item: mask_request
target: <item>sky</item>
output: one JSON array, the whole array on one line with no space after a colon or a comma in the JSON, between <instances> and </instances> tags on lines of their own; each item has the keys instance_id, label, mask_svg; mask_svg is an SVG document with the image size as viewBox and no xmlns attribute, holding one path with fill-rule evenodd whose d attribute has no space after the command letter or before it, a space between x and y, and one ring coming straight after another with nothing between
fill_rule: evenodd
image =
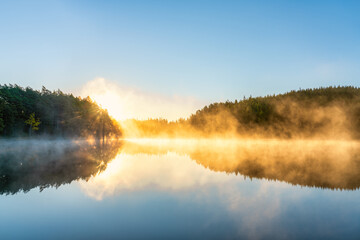
<instances>
[{"instance_id":1,"label":"sky","mask_svg":"<svg viewBox=\"0 0 360 240\"><path fill-rule=\"evenodd\" d=\"M83 1L79 0L59 1L35 1L0 0L0 84L17 84L38 89L44 86L51 90L59 89L77 95L98 95L116 88L122 95L126 89L133 95L132 101L142 97L143 110L151 107L147 102L169 102L167 109L176 109L182 101L187 103L186 107L175 116L169 117L161 107L148 115L173 118L188 114L198 108L211 102L241 99L245 96L261 96L305 88L335 85L360 85L360 1L352 1L201 1ZM140 118L140 110L135 113L129 110L126 115ZM143 96L157 95L155 101ZM110 89L102 90L110 85Z\"/></svg>"}]
</instances>

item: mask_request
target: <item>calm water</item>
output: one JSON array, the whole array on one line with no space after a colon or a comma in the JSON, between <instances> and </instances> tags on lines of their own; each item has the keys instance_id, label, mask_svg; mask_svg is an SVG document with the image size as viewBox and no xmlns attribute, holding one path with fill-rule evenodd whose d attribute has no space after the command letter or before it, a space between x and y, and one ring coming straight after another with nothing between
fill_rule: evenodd
<instances>
[{"instance_id":1,"label":"calm water","mask_svg":"<svg viewBox=\"0 0 360 240\"><path fill-rule=\"evenodd\" d=\"M143 139L112 142L99 144L82 141L32 141L26 140L0 141L0 239L62 239L66 238L87 239L230 239L305 239L360 239L360 146L358 142L314 141L268 141L202 140L149 140Z\"/></svg>"}]
</instances>

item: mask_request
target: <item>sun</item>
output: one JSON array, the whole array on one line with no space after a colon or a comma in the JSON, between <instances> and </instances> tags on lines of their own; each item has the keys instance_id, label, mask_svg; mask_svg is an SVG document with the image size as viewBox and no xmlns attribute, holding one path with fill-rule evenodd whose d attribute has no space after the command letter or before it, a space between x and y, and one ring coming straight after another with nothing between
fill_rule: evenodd
<instances>
[{"instance_id":1,"label":"sun","mask_svg":"<svg viewBox=\"0 0 360 240\"><path fill-rule=\"evenodd\" d=\"M107 110L110 116L119 121L127 119L131 117L131 113L128 111L127 106L128 102L127 94L114 84L105 80L104 78L97 78L85 84L81 90L80 94L83 98L88 96L94 101L102 108Z\"/></svg>"},{"instance_id":2,"label":"sun","mask_svg":"<svg viewBox=\"0 0 360 240\"><path fill-rule=\"evenodd\" d=\"M124 100L117 93L109 91L105 91L105 92L94 94L93 94L89 97L98 104L104 109L106 109L111 116L117 120L123 120L129 117L125 112L124 109L124 104L125 106Z\"/></svg>"},{"instance_id":3,"label":"sun","mask_svg":"<svg viewBox=\"0 0 360 240\"><path fill-rule=\"evenodd\" d=\"M86 83L80 91L80 96L84 97L88 96L103 108L108 110L109 114L114 118L119 121L131 119L145 120L151 118L160 118L172 121L176 120L180 118L185 118L189 116L202 106L205 104L203 102L196 100L190 97L172 96L142 91L133 87L120 86L120 85L114 82L106 80L103 78L97 78Z\"/></svg>"}]
</instances>

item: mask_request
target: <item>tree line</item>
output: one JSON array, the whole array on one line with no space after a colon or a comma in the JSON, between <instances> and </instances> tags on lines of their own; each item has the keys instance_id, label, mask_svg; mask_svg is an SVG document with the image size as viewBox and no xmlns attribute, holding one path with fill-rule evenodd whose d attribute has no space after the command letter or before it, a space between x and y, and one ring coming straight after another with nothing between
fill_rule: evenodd
<instances>
[{"instance_id":1,"label":"tree line","mask_svg":"<svg viewBox=\"0 0 360 240\"><path fill-rule=\"evenodd\" d=\"M321 137L348 137L360 139L360 88L349 86L338 86L332 87L308 89L301 89L283 94L244 98L240 100L213 103L199 110L188 118L170 122L163 119L151 119L143 121L135 120L128 120L125 125L133 125L138 131L138 136L172 136L176 137L181 136L187 137L192 136L217 136L272 137L288 138Z\"/></svg>"},{"instance_id":2,"label":"tree line","mask_svg":"<svg viewBox=\"0 0 360 240\"><path fill-rule=\"evenodd\" d=\"M50 92L44 86L40 92L29 87L25 88L15 85L0 85L0 136L26 136L43 135L67 137L88 137L103 138L111 136L120 136L121 132L117 122L109 116L108 112L100 107L88 97L84 98L76 97L71 94L66 94L59 90Z\"/></svg>"}]
</instances>

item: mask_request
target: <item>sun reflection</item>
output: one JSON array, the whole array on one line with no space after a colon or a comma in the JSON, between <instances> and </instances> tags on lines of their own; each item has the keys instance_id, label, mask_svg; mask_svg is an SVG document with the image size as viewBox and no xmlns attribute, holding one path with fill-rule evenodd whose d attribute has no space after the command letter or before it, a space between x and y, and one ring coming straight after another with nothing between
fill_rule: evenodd
<instances>
[{"instance_id":1,"label":"sun reflection","mask_svg":"<svg viewBox=\"0 0 360 240\"><path fill-rule=\"evenodd\" d=\"M164 154L131 154L121 153L110 163L105 171L87 182L81 180L80 185L83 191L89 196L97 200L101 200L105 197L124 191L136 191L145 190L149 188L153 189L171 191L178 191L203 186L210 183L222 183L225 181L230 181L231 176L221 173L213 173L208 169L204 168L193 161L187 156L172 152L168 152Z\"/></svg>"},{"instance_id":2,"label":"sun reflection","mask_svg":"<svg viewBox=\"0 0 360 240\"><path fill-rule=\"evenodd\" d=\"M281 181L296 185L315 187L352 190L360 187L359 145L357 141L317 141L297 140L291 141L270 139L266 140L206 139L130 139L125 141L120 153L113 161L108 163L106 170L87 182L83 181L80 184L83 191L93 198L100 200L107 196L124 191L140 191L150 188L154 190L179 191L191 189L209 184L222 184L239 178L238 173L246 178L264 179L274 181Z\"/></svg>"}]
</instances>

